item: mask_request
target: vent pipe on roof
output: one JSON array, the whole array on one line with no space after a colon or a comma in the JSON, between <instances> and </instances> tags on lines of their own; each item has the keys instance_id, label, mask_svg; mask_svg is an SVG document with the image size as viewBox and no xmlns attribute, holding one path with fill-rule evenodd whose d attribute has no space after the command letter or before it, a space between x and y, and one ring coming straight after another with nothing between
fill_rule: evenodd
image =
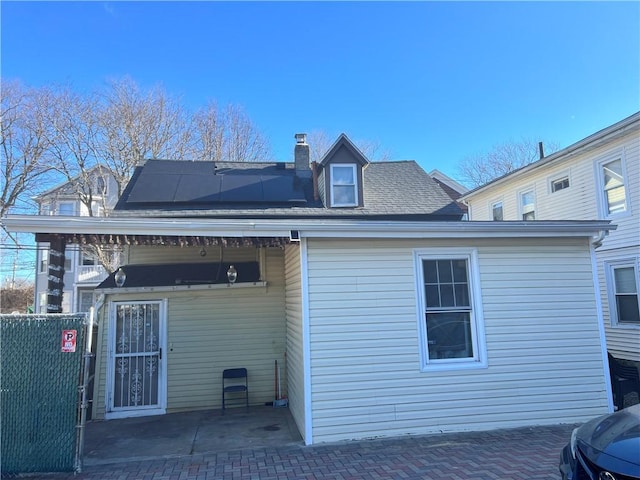
<instances>
[{"instance_id":1,"label":"vent pipe on roof","mask_svg":"<svg viewBox=\"0 0 640 480\"><path fill-rule=\"evenodd\" d=\"M310 150L309 146L306 142L306 134L302 133L295 134L296 143L294 150L295 171L297 176L307 178L311 177L310 160Z\"/></svg>"},{"instance_id":2,"label":"vent pipe on roof","mask_svg":"<svg viewBox=\"0 0 640 480\"><path fill-rule=\"evenodd\" d=\"M544 151L543 142L539 142L538 144L539 150L539 159L543 159L544 157Z\"/></svg>"}]
</instances>

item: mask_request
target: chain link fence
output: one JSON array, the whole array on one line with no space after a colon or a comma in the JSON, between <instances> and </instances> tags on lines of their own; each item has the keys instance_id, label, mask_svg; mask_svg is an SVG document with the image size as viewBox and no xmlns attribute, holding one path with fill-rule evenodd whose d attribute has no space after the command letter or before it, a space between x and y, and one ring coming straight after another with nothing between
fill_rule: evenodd
<instances>
[{"instance_id":1,"label":"chain link fence","mask_svg":"<svg viewBox=\"0 0 640 480\"><path fill-rule=\"evenodd\" d=\"M79 387L82 376L82 365L85 337L86 315L82 314L13 315L0 315L0 406L1 418L0 469L4 477L19 473L38 472L72 471L76 460Z\"/></svg>"}]
</instances>

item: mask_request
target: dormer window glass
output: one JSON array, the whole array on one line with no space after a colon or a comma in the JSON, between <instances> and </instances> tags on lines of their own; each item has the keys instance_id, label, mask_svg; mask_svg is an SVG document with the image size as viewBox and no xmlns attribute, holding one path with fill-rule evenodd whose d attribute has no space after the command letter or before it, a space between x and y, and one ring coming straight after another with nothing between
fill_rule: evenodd
<instances>
[{"instance_id":1,"label":"dormer window glass","mask_svg":"<svg viewBox=\"0 0 640 480\"><path fill-rule=\"evenodd\" d=\"M355 164L333 164L331 167L331 205L334 207L350 207L357 206L358 202L357 179L357 172Z\"/></svg>"}]
</instances>

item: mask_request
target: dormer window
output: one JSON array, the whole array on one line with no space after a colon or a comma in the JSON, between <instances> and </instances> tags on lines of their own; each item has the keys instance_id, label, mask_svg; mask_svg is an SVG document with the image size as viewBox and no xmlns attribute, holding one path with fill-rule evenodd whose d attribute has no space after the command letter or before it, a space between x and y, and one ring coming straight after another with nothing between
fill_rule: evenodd
<instances>
[{"instance_id":1,"label":"dormer window","mask_svg":"<svg viewBox=\"0 0 640 480\"><path fill-rule=\"evenodd\" d=\"M357 169L355 164L331 164L331 197L332 201L331 205L334 207L350 207L357 206L358 202Z\"/></svg>"}]
</instances>

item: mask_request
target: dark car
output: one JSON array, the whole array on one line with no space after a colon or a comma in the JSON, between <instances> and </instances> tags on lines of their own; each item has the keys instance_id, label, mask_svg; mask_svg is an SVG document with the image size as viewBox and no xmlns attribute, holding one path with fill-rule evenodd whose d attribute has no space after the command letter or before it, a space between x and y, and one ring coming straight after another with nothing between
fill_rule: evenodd
<instances>
[{"instance_id":1,"label":"dark car","mask_svg":"<svg viewBox=\"0 0 640 480\"><path fill-rule=\"evenodd\" d=\"M563 449L559 467L563 480L621 480L640 479L640 403L614 413L596 418L575 429L572 433L570 443Z\"/></svg>"}]
</instances>

